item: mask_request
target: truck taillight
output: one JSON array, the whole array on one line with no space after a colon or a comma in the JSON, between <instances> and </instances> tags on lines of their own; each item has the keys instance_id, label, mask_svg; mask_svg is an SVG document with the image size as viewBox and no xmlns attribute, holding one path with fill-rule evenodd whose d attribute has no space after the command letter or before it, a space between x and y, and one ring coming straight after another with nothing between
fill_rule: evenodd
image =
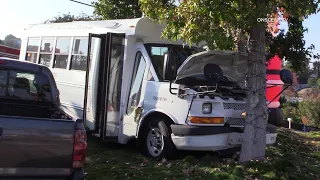
<instances>
[{"instance_id":1,"label":"truck taillight","mask_svg":"<svg viewBox=\"0 0 320 180\"><path fill-rule=\"evenodd\" d=\"M87 146L87 140L86 131L83 129L76 129L75 136L74 152L73 159L73 168L80 168L84 166L86 152Z\"/></svg>"}]
</instances>

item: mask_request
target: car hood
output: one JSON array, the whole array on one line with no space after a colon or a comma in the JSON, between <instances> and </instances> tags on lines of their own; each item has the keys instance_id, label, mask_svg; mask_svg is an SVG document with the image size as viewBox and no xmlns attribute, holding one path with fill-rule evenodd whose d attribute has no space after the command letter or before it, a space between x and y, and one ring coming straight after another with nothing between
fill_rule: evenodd
<instances>
[{"instance_id":1,"label":"car hood","mask_svg":"<svg viewBox=\"0 0 320 180\"><path fill-rule=\"evenodd\" d=\"M212 51L206 51L194 54L188 57L184 62L178 69L176 78L175 82L191 76L203 74L203 69L206 64L211 63L219 65L223 72L224 76L225 76L234 80L241 86L245 85L244 84L244 75L247 71L248 61L248 53L241 53L233 51L216 51L210 50Z\"/></svg>"}]
</instances>

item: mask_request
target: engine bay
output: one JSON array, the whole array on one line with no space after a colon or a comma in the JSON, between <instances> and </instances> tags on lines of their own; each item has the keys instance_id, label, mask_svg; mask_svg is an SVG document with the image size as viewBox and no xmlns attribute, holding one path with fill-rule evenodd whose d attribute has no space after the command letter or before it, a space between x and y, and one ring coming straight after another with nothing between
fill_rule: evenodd
<instances>
[{"instance_id":1,"label":"engine bay","mask_svg":"<svg viewBox=\"0 0 320 180\"><path fill-rule=\"evenodd\" d=\"M240 87L237 82L236 82L229 78L225 76L222 78L216 83L209 80L205 77L202 75L196 75L194 76L190 76L180 80L178 83L187 86L183 89L192 89L197 92L200 98L204 98L206 96L210 97L212 99L216 98L214 97L219 97L223 99L227 99L232 98L236 100L243 100L247 97L246 90Z\"/></svg>"}]
</instances>

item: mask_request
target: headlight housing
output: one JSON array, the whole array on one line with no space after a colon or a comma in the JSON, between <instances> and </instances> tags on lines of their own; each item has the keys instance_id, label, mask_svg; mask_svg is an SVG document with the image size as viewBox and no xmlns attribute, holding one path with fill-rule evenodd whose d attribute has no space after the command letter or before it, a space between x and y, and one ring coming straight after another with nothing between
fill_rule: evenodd
<instances>
[{"instance_id":1,"label":"headlight housing","mask_svg":"<svg viewBox=\"0 0 320 180\"><path fill-rule=\"evenodd\" d=\"M212 112L212 104L210 103L203 103L202 108L202 113L205 114L211 114Z\"/></svg>"}]
</instances>

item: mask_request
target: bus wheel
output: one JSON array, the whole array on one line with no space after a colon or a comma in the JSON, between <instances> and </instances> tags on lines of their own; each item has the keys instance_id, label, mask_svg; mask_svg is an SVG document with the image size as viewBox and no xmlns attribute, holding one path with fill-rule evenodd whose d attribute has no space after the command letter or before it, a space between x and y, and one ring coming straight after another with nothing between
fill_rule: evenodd
<instances>
[{"instance_id":1,"label":"bus wheel","mask_svg":"<svg viewBox=\"0 0 320 180\"><path fill-rule=\"evenodd\" d=\"M160 159L165 158L169 159L173 157L176 151L176 148L171 138L171 132L170 123L169 123L161 118L156 118L158 119L151 120L145 127L142 137L144 139L141 139L143 143L144 148L143 149L145 155L150 156L155 159L158 160L162 160Z\"/></svg>"}]
</instances>

